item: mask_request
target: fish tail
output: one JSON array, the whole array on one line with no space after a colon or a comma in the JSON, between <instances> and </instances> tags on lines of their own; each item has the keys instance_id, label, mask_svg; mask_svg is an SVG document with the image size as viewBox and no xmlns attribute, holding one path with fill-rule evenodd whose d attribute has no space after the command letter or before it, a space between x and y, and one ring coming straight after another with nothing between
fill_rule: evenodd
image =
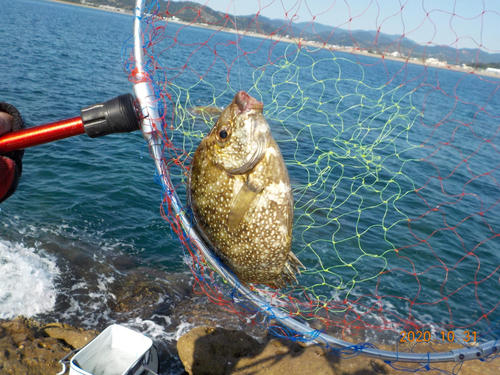
<instances>
[{"instance_id":1,"label":"fish tail","mask_svg":"<svg viewBox=\"0 0 500 375\"><path fill-rule=\"evenodd\" d=\"M296 273L300 275L300 270L301 268L305 269L306 268L302 263L295 255L292 251L290 251L286 262L281 273L272 283L266 284L273 288L283 288L288 284L292 285L294 283L299 283L296 277Z\"/></svg>"}]
</instances>

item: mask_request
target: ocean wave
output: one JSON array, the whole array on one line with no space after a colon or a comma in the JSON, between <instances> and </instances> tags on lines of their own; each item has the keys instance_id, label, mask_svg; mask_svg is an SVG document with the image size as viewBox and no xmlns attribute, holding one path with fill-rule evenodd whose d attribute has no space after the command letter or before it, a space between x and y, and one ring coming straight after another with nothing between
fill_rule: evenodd
<instances>
[{"instance_id":1,"label":"ocean wave","mask_svg":"<svg viewBox=\"0 0 500 375\"><path fill-rule=\"evenodd\" d=\"M57 292L55 284L60 272L55 260L50 256L42 251L16 243L0 240L0 318L6 319L21 315L29 317L52 310L56 302Z\"/></svg>"}]
</instances>

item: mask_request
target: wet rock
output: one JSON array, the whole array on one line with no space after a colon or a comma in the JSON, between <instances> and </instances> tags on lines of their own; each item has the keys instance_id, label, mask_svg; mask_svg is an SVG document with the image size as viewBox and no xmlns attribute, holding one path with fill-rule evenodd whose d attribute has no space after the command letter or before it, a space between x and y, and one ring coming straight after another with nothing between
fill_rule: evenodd
<instances>
[{"instance_id":1,"label":"wet rock","mask_svg":"<svg viewBox=\"0 0 500 375\"><path fill-rule=\"evenodd\" d=\"M249 358L242 358L237 364L232 373L237 374L257 374L270 375L285 374L289 375L308 374L315 374L334 375L343 373L340 369L340 358L328 352L323 348L318 346L303 346L296 342L279 339L272 339L263 345L262 350L256 356Z\"/></svg>"},{"instance_id":2,"label":"wet rock","mask_svg":"<svg viewBox=\"0 0 500 375\"><path fill-rule=\"evenodd\" d=\"M199 327L194 329L179 339L177 347L180 358L186 370L190 375L233 374L291 375L300 374L339 374L339 358L326 352L323 348L316 346L307 347L295 342L279 339L271 339L261 343L241 331L227 330L220 328Z\"/></svg>"},{"instance_id":3,"label":"wet rock","mask_svg":"<svg viewBox=\"0 0 500 375\"><path fill-rule=\"evenodd\" d=\"M362 355L352 356L346 353L344 358L316 345L306 345L292 341L267 337L262 344L240 331L232 331L219 328L199 327L193 329L179 339L177 346L179 356L188 375L209 375L213 374L224 375L301 375L305 374L324 375L400 375L404 369L410 372L416 372L423 369L428 374L441 373L438 369L434 372L433 368L440 369L446 372L455 373L459 365L461 375L498 374L498 361L493 361L489 363L475 360L465 362L461 365L454 362L437 364L427 371L424 364L398 363L393 367L383 361ZM444 352L457 348L457 344L440 345L433 343L432 348L428 345L412 346L411 351L424 353L433 350ZM398 348L379 344L378 349L394 351Z\"/></svg>"},{"instance_id":4,"label":"wet rock","mask_svg":"<svg viewBox=\"0 0 500 375\"><path fill-rule=\"evenodd\" d=\"M252 355L260 350L260 344L254 339L243 332L235 330L228 330L220 328L202 327L197 327L181 337L177 344L177 349L181 360L186 370L190 375L197 374L212 374L216 375L229 374L234 366L240 358Z\"/></svg>"},{"instance_id":5,"label":"wet rock","mask_svg":"<svg viewBox=\"0 0 500 375\"><path fill-rule=\"evenodd\" d=\"M8 375L38 375L56 373L61 371L61 365L57 362L70 351L69 347L55 338L45 337L39 331L40 325L35 321L26 319L21 317L10 321L0 320L0 373Z\"/></svg>"},{"instance_id":6,"label":"wet rock","mask_svg":"<svg viewBox=\"0 0 500 375\"><path fill-rule=\"evenodd\" d=\"M86 345L94 338L98 335L98 331L88 330L87 331L80 329L78 329L63 323L50 323L52 324L45 325L40 331L44 336L51 337L55 339L64 341L67 344L73 349L80 349Z\"/></svg>"},{"instance_id":7,"label":"wet rock","mask_svg":"<svg viewBox=\"0 0 500 375\"><path fill-rule=\"evenodd\" d=\"M133 317L144 315L144 310L148 310L157 304L160 299L165 297L168 293L163 287L148 280L141 280L141 275L135 275L126 280L119 290L116 291L117 300L115 305L111 307L112 311L116 313L130 312Z\"/></svg>"}]
</instances>

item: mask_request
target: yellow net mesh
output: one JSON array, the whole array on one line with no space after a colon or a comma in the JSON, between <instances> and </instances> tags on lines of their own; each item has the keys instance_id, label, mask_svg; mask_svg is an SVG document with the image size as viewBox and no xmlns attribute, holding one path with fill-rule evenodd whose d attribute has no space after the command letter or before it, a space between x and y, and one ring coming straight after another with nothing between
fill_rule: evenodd
<instances>
[{"instance_id":1,"label":"yellow net mesh","mask_svg":"<svg viewBox=\"0 0 500 375\"><path fill-rule=\"evenodd\" d=\"M464 5L456 1L432 8L424 1L385 4L374 0L363 6L333 2L316 13L307 2L259 2L254 16L236 17L232 11L240 4L230 1L222 11L213 11L210 2L200 4L189 2L147 3L152 17L144 17L144 46L149 58L146 66L153 79L160 109L165 121L165 161L183 200L191 154L237 91L244 90L265 104L264 112L286 161L294 189L295 207L293 251L306 267L297 286L276 290L257 285L251 289L291 316L309 323L311 328L357 340L398 341L402 332L430 331L434 340L440 340L440 332L453 332L467 344L466 336L474 331L478 341L497 339L499 270L500 224L499 143L500 119L499 75L482 63L495 56L485 52L486 31L500 16L488 2L474 3L478 12L466 15ZM215 274L199 254L193 251L165 197L165 216L187 247L190 266L196 277L196 289L241 316L274 327L272 321L255 315L255 311ZM316 16L342 13L345 20L324 31ZM278 5L283 6L281 21L262 17L268 7ZM446 46L433 41L441 27L456 39ZM401 35L381 34L384 24L399 23ZM370 15L366 34L353 31L351 26ZM309 18L298 25L299 7L309 9ZM430 39L412 42L410 35L426 35ZM474 48L460 48L463 40L476 42ZM411 6L420 5L421 18L417 18ZM279 328L270 328L279 334L292 335ZM474 36L461 36L464 30ZM341 39L349 45L337 45Z\"/></svg>"}]
</instances>

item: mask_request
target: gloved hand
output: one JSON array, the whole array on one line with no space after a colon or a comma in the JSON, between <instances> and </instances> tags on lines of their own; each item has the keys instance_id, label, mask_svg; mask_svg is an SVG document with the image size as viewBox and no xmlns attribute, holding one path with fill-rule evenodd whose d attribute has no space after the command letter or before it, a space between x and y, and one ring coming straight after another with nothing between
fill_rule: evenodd
<instances>
[{"instance_id":1,"label":"gloved hand","mask_svg":"<svg viewBox=\"0 0 500 375\"><path fill-rule=\"evenodd\" d=\"M24 150L16 150L0 156L0 203L12 195L17 188L22 171L22 158L24 154ZM0 102L0 136L10 131L17 131L24 128L24 123L18 110L13 106L6 103Z\"/></svg>"}]
</instances>

